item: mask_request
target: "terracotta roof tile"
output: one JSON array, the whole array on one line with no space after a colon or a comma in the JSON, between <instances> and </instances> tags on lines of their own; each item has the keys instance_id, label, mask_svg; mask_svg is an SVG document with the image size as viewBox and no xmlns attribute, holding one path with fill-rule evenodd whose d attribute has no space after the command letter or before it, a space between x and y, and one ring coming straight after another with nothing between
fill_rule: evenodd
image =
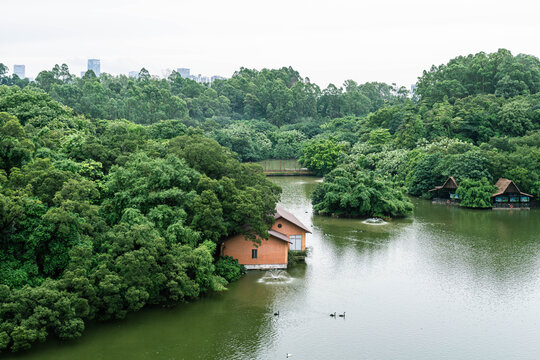
<instances>
[{"instance_id":1,"label":"terracotta roof tile","mask_svg":"<svg viewBox=\"0 0 540 360\"><path fill-rule=\"evenodd\" d=\"M285 241L289 243L292 243L286 235L274 230L270 230L268 231L269 235L281 240Z\"/></svg>"},{"instance_id":2,"label":"terracotta roof tile","mask_svg":"<svg viewBox=\"0 0 540 360\"><path fill-rule=\"evenodd\" d=\"M291 213L281 207L281 206L277 205L276 207L276 211L274 217L276 220L280 218L283 218L288 221L304 230L309 233L311 233L311 231L299 220Z\"/></svg>"}]
</instances>

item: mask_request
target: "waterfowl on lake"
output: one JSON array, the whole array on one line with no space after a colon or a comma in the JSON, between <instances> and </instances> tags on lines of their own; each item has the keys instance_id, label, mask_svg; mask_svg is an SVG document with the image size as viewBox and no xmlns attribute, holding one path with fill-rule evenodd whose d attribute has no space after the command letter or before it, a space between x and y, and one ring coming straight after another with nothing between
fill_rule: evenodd
<instances>
[{"instance_id":1,"label":"waterfowl on lake","mask_svg":"<svg viewBox=\"0 0 540 360\"><path fill-rule=\"evenodd\" d=\"M339 314L339 317L345 317L345 311L343 314Z\"/></svg>"},{"instance_id":2,"label":"waterfowl on lake","mask_svg":"<svg viewBox=\"0 0 540 360\"><path fill-rule=\"evenodd\" d=\"M280 314L280 312L278 311L276 312L274 312L274 316L279 316Z\"/></svg>"},{"instance_id":3,"label":"waterfowl on lake","mask_svg":"<svg viewBox=\"0 0 540 360\"><path fill-rule=\"evenodd\" d=\"M336 317L336 312L332 313L329 315L332 317Z\"/></svg>"}]
</instances>

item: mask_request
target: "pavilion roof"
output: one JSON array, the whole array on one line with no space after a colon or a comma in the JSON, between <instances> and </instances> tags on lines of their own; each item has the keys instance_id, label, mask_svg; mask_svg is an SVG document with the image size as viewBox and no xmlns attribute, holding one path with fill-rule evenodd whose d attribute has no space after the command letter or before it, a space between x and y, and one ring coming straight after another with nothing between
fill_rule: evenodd
<instances>
[{"instance_id":1,"label":"pavilion roof","mask_svg":"<svg viewBox=\"0 0 540 360\"><path fill-rule=\"evenodd\" d=\"M431 191L435 191L445 188L443 189L447 189L454 190L458 188L458 185L454 177L450 176L445 182L443 185L439 186L437 186L433 189L429 190L431 193Z\"/></svg>"},{"instance_id":2,"label":"pavilion roof","mask_svg":"<svg viewBox=\"0 0 540 360\"><path fill-rule=\"evenodd\" d=\"M492 195L493 197L501 195L507 192L508 188L513 186L518 194L531 197L534 197L531 195L520 191L516 184L511 180L504 178L499 178L495 185L497 188L497 192Z\"/></svg>"}]
</instances>

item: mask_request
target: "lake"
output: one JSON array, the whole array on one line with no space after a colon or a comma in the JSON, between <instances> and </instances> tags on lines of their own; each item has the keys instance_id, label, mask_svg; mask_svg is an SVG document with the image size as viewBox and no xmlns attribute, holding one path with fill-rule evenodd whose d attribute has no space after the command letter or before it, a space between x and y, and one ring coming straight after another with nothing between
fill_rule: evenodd
<instances>
[{"instance_id":1,"label":"lake","mask_svg":"<svg viewBox=\"0 0 540 360\"><path fill-rule=\"evenodd\" d=\"M262 282L265 272L252 272L230 286L227 292L209 295L193 303L180 305L172 309L150 308L128 316L126 320L89 325L81 339L68 342L53 340L36 346L31 351L6 357L16 359L78 359L285 359L288 352L294 355L291 359L527 359L540 359L540 211L477 211L433 204L429 201L414 199L414 216L382 225L364 224L361 220L341 219L313 216L309 196L320 179L309 177L273 177L273 181L283 188L282 205L314 231L308 235L307 244L311 250L306 262L289 269L290 282ZM345 318L333 318L328 315L334 312L346 312Z\"/></svg>"}]
</instances>

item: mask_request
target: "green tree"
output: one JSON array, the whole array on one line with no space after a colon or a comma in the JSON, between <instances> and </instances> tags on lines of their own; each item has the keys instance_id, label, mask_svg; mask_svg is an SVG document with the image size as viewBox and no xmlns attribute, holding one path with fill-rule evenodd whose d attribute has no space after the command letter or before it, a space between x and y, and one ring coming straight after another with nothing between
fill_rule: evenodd
<instances>
[{"instance_id":1,"label":"green tree","mask_svg":"<svg viewBox=\"0 0 540 360\"><path fill-rule=\"evenodd\" d=\"M358 170L353 167L338 167L325 176L323 183L317 186L313 194L313 207L316 212L325 215L334 215L350 217L368 217L372 216L387 217L402 217L412 213L413 205L403 194L399 189L393 188L390 184L379 178L375 173Z\"/></svg>"},{"instance_id":2,"label":"green tree","mask_svg":"<svg viewBox=\"0 0 540 360\"><path fill-rule=\"evenodd\" d=\"M406 179L406 184L409 194L417 196L428 196L427 191L442 183L444 180L444 176L439 171L443 156L439 153L425 154L418 151L410 153L410 157Z\"/></svg>"},{"instance_id":3,"label":"green tree","mask_svg":"<svg viewBox=\"0 0 540 360\"><path fill-rule=\"evenodd\" d=\"M14 167L20 167L31 160L35 147L31 140L27 139L25 132L16 117L10 115L6 113L0 113L0 169L3 169L7 171Z\"/></svg>"},{"instance_id":4,"label":"green tree","mask_svg":"<svg viewBox=\"0 0 540 360\"><path fill-rule=\"evenodd\" d=\"M306 144L302 150L302 155L299 160L301 164L309 169L315 171L318 175L323 175L329 172L337 166L340 156L345 152L345 146L332 139L318 139Z\"/></svg>"},{"instance_id":5,"label":"green tree","mask_svg":"<svg viewBox=\"0 0 540 360\"><path fill-rule=\"evenodd\" d=\"M460 205L465 207L476 208L491 208L491 199L497 188L489 182L486 178L479 179L481 180L464 179L460 182L456 194L461 197Z\"/></svg>"},{"instance_id":6,"label":"green tree","mask_svg":"<svg viewBox=\"0 0 540 360\"><path fill-rule=\"evenodd\" d=\"M303 145L307 138L303 133L298 130L291 130L287 131L281 131L276 134L277 141L275 140L273 151L273 159L298 159L301 155Z\"/></svg>"},{"instance_id":7,"label":"green tree","mask_svg":"<svg viewBox=\"0 0 540 360\"><path fill-rule=\"evenodd\" d=\"M517 136L524 135L526 131L533 128L532 119L531 106L523 99L516 99L503 105L499 113L500 125L503 134L513 136Z\"/></svg>"}]
</instances>

